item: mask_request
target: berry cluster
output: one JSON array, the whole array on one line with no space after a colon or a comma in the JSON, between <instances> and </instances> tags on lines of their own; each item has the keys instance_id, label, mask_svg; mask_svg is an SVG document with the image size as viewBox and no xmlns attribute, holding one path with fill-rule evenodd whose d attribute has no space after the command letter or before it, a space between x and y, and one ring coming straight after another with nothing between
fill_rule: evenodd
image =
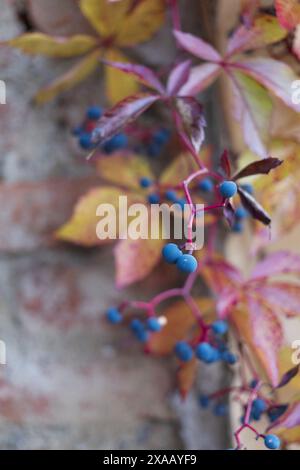
<instances>
[{"instance_id":1,"label":"berry cluster","mask_svg":"<svg viewBox=\"0 0 300 470\"><path fill-rule=\"evenodd\" d=\"M163 151L165 146L168 142L170 138L171 134L170 130L166 128L162 127L163 128L158 129L148 136L147 136L145 144L146 144L146 149L145 149L148 156L153 157L158 157Z\"/></svg>"},{"instance_id":2,"label":"berry cluster","mask_svg":"<svg viewBox=\"0 0 300 470\"><path fill-rule=\"evenodd\" d=\"M185 341L178 342L175 346L175 354L180 361L187 362L192 360L194 356L201 361L207 364L211 364L219 361L223 361L233 366L237 361L237 357L230 351L220 337L224 335L228 330L228 323L222 320L218 320L208 327L208 331L211 335L211 342L205 341L201 341L195 348Z\"/></svg>"},{"instance_id":3,"label":"berry cluster","mask_svg":"<svg viewBox=\"0 0 300 470\"><path fill-rule=\"evenodd\" d=\"M190 274L196 271L198 266L198 262L194 256L190 254L183 254L182 252L176 244L170 243L165 245L162 251L162 255L165 261L170 264L176 264L177 267L181 272Z\"/></svg>"},{"instance_id":4,"label":"berry cluster","mask_svg":"<svg viewBox=\"0 0 300 470\"><path fill-rule=\"evenodd\" d=\"M228 404L213 398L212 398L207 395L200 395L198 401L200 406L205 409L208 409L212 402L214 402L212 409L213 412L215 416L222 417L228 414Z\"/></svg>"},{"instance_id":5,"label":"berry cluster","mask_svg":"<svg viewBox=\"0 0 300 470\"><path fill-rule=\"evenodd\" d=\"M92 142L92 133L96 126L97 121L99 120L103 113L103 111L100 107L96 106L92 106L87 109L85 118L82 124L74 129L73 133L78 139L78 143L80 147L84 150L91 150L95 148L95 146ZM128 138L125 133L120 133L107 140L101 147L101 151L107 154L110 154L118 150L126 148L128 145Z\"/></svg>"}]
</instances>

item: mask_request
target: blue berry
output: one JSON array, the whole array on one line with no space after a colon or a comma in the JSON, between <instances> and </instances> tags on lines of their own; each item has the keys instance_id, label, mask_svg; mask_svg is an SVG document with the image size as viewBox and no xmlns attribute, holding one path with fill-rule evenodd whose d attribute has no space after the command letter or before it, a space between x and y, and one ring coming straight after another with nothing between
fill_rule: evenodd
<instances>
[{"instance_id":1,"label":"blue berry","mask_svg":"<svg viewBox=\"0 0 300 470\"><path fill-rule=\"evenodd\" d=\"M86 114L88 119L93 120L97 120L101 117L102 113L102 109L100 107L96 106L90 106L88 109Z\"/></svg>"},{"instance_id":2,"label":"blue berry","mask_svg":"<svg viewBox=\"0 0 300 470\"><path fill-rule=\"evenodd\" d=\"M219 321L215 321L212 325L212 329L215 334L224 335L228 330L228 326L227 322L222 320L217 320Z\"/></svg>"},{"instance_id":3,"label":"blue berry","mask_svg":"<svg viewBox=\"0 0 300 470\"><path fill-rule=\"evenodd\" d=\"M199 403L202 408L208 408L209 404L210 404L210 400L208 396L206 395L201 395L199 398Z\"/></svg>"},{"instance_id":4,"label":"blue berry","mask_svg":"<svg viewBox=\"0 0 300 470\"><path fill-rule=\"evenodd\" d=\"M237 221L233 224L232 229L232 231L235 233L240 233L242 232L244 227L243 226L242 222L238 221Z\"/></svg>"},{"instance_id":5,"label":"blue berry","mask_svg":"<svg viewBox=\"0 0 300 470\"><path fill-rule=\"evenodd\" d=\"M193 351L192 347L186 342L184 341L179 341L175 346L175 353L178 358L179 359L184 362L188 362L192 359L194 354Z\"/></svg>"},{"instance_id":6,"label":"blue berry","mask_svg":"<svg viewBox=\"0 0 300 470\"><path fill-rule=\"evenodd\" d=\"M130 324L130 327L133 332L136 333L144 330L144 326L140 319L133 319Z\"/></svg>"},{"instance_id":7,"label":"blue berry","mask_svg":"<svg viewBox=\"0 0 300 470\"><path fill-rule=\"evenodd\" d=\"M252 195L254 193L253 186L249 184L244 184L240 186L242 187L242 189L246 191L250 194Z\"/></svg>"},{"instance_id":8,"label":"blue berry","mask_svg":"<svg viewBox=\"0 0 300 470\"><path fill-rule=\"evenodd\" d=\"M210 363L215 357L215 348L213 348L210 344L206 342L201 342L197 347L195 352L197 358L207 363Z\"/></svg>"},{"instance_id":9,"label":"blue berry","mask_svg":"<svg viewBox=\"0 0 300 470\"><path fill-rule=\"evenodd\" d=\"M167 263L174 264L176 263L181 256L183 256L182 252L181 251L176 244L170 243L166 245L165 245L162 251L162 255L164 259Z\"/></svg>"},{"instance_id":10,"label":"blue berry","mask_svg":"<svg viewBox=\"0 0 300 470\"><path fill-rule=\"evenodd\" d=\"M265 446L269 449L275 450L280 448L281 442L277 435L269 434L265 436L264 440Z\"/></svg>"},{"instance_id":11,"label":"blue berry","mask_svg":"<svg viewBox=\"0 0 300 470\"><path fill-rule=\"evenodd\" d=\"M237 358L233 353L229 351L226 351L222 353L222 359L226 362L231 365L233 365L237 362Z\"/></svg>"},{"instance_id":12,"label":"blue berry","mask_svg":"<svg viewBox=\"0 0 300 470\"><path fill-rule=\"evenodd\" d=\"M143 188L149 188L152 184L152 183L151 179L147 177L144 177L140 179L140 186Z\"/></svg>"},{"instance_id":13,"label":"blue berry","mask_svg":"<svg viewBox=\"0 0 300 470\"><path fill-rule=\"evenodd\" d=\"M148 196L148 202L151 204L159 204L160 200L160 198L158 194L154 193L153 193Z\"/></svg>"},{"instance_id":14,"label":"blue berry","mask_svg":"<svg viewBox=\"0 0 300 470\"><path fill-rule=\"evenodd\" d=\"M156 317L152 317L147 320L147 327L150 331L154 332L158 332L160 331L162 327L159 321Z\"/></svg>"},{"instance_id":15,"label":"blue berry","mask_svg":"<svg viewBox=\"0 0 300 470\"><path fill-rule=\"evenodd\" d=\"M217 416L221 417L225 416L228 412L228 408L227 405L222 403L219 403L215 405L214 410L214 414Z\"/></svg>"},{"instance_id":16,"label":"blue berry","mask_svg":"<svg viewBox=\"0 0 300 470\"><path fill-rule=\"evenodd\" d=\"M186 254L188 255L183 255L179 257L176 263L177 267L181 272L188 273L192 273L196 271L198 266L198 263L195 257L192 255Z\"/></svg>"},{"instance_id":17,"label":"blue berry","mask_svg":"<svg viewBox=\"0 0 300 470\"><path fill-rule=\"evenodd\" d=\"M206 178L199 182L198 187L201 191L206 192L211 192L214 186L212 181L208 178Z\"/></svg>"},{"instance_id":18,"label":"blue berry","mask_svg":"<svg viewBox=\"0 0 300 470\"><path fill-rule=\"evenodd\" d=\"M237 208L235 212L235 217L240 220L243 219L247 217L247 212L244 208L244 207L241 206Z\"/></svg>"},{"instance_id":19,"label":"blue berry","mask_svg":"<svg viewBox=\"0 0 300 470\"><path fill-rule=\"evenodd\" d=\"M177 201L177 196L176 192L172 190L167 190L169 191L166 191L165 195L166 199L170 201L170 202L174 202Z\"/></svg>"},{"instance_id":20,"label":"blue berry","mask_svg":"<svg viewBox=\"0 0 300 470\"><path fill-rule=\"evenodd\" d=\"M235 182L231 181L224 181L220 186L220 192L223 197L227 199L233 197L237 192L237 185Z\"/></svg>"},{"instance_id":21,"label":"blue berry","mask_svg":"<svg viewBox=\"0 0 300 470\"><path fill-rule=\"evenodd\" d=\"M113 307L110 307L106 312L106 317L109 322L113 324L117 324L121 322L123 318L121 313L117 308Z\"/></svg>"},{"instance_id":22,"label":"blue berry","mask_svg":"<svg viewBox=\"0 0 300 470\"><path fill-rule=\"evenodd\" d=\"M144 343L148 341L149 337L149 333L144 328L143 330L137 331L135 333L136 338L141 342Z\"/></svg>"},{"instance_id":23,"label":"blue berry","mask_svg":"<svg viewBox=\"0 0 300 470\"><path fill-rule=\"evenodd\" d=\"M253 409L258 412L260 413L264 413L262 412L266 411L267 407L266 402L262 399L258 398L253 401Z\"/></svg>"},{"instance_id":24,"label":"blue berry","mask_svg":"<svg viewBox=\"0 0 300 470\"><path fill-rule=\"evenodd\" d=\"M257 379L253 379L249 384L250 388L253 389L257 386L258 382L258 381Z\"/></svg>"},{"instance_id":25,"label":"blue berry","mask_svg":"<svg viewBox=\"0 0 300 470\"><path fill-rule=\"evenodd\" d=\"M104 144L104 151L108 154L112 153L127 146L128 142L128 137L124 134L121 133L116 135L109 140Z\"/></svg>"},{"instance_id":26,"label":"blue berry","mask_svg":"<svg viewBox=\"0 0 300 470\"><path fill-rule=\"evenodd\" d=\"M82 149L86 150L90 150L93 146L91 135L92 134L88 133L85 132L81 134L79 138L79 144Z\"/></svg>"},{"instance_id":27,"label":"blue berry","mask_svg":"<svg viewBox=\"0 0 300 470\"><path fill-rule=\"evenodd\" d=\"M170 132L168 129L162 128L156 132L155 133L153 136L153 140L155 144L162 145L166 144L168 141L170 137Z\"/></svg>"}]
</instances>

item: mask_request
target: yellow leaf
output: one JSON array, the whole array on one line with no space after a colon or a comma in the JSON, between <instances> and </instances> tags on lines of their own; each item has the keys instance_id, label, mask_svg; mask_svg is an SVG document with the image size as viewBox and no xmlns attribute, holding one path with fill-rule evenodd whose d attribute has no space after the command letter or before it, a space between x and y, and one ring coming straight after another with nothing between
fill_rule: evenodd
<instances>
[{"instance_id":1,"label":"yellow leaf","mask_svg":"<svg viewBox=\"0 0 300 470\"><path fill-rule=\"evenodd\" d=\"M139 89L138 83L130 74L126 74L112 67L105 67L106 79L106 95L111 103L114 104L120 101L128 96L135 94ZM128 62L127 58L116 49L108 49L105 55L105 59L110 61L119 62Z\"/></svg>"},{"instance_id":2,"label":"yellow leaf","mask_svg":"<svg viewBox=\"0 0 300 470\"><path fill-rule=\"evenodd\" d=\"M20 49L22 52L33 55L42 55L50 57L67 58L84 54L97 45L97 39L87 35L75 35L69 38L58 37L58 38L49 36L41 33L36 32L34 33L28 33L10 40L5 43L8 45Z\"/></svg>"},{"instance_id":3,"label":"yellow leaf","mask_svg":"<svg viewBox=\"0 0 300 470\"><path fill-rule=\"evenodd\" d=\"M282 27L276 17L271 15L265 14L261 14L256 17L254 21L254 29L259 33L257 37L254 36L253 40L250 43L251 47L255 48L256 47L264 46L275 43L284 39L288 34L287 30Z\"/></svg>"},{"instance_id":4,"label":"yellow leaf","mask_svg":"<svg viewBox=\"0 0 300 470\"><path fill-rule=\"evenodd\" d=\"M35 99L38 104L44 103L49 101L59 94L70 89L82 81L92 73L96 68L99 63L100 54L102 50L98 49L85 57L80 61L66 73L57 79L49 85L38 92Z\"/></svg>"},{"instance_id":5,"label":"yellow leaf","mask_svg":"<svg viewBox=\"0 0 300 470\"><path fill-rule=\"evenodd\" d=\"M124 195L124 192L116 188L110 187L98 187L93 189L92 189L78 201L71 218L67 223L57 230L55 234L58 239L78 244L84 246L89 247L111 242L112 240L101 240L97 237L96 228L100 218L96 214L97 207L101 204L109 203L114 206L116 210L116 214L118 214L119 202L119 196Z\"/></svg>"},{"instance_id":6,"label":"yellow leaf","mask_svg":"<svg viewBox=\"0 0 300 470\"><path fill-rule=\"evenodd\" d=\"M144 0L136 3L136 6L132 6L128 11L126 16L120 25L115 42L120 46L131 46L149 39L161 26L163 24L165 11L165 0Z\"/></svg>"},{"instance_id":7,"label":"yellow leaf","mask_svg":"<svg viewBox=\"0 0 300 470\"><path fill-rule=\"evenodd\" d=\"M117 2L109 2L106 0L80 0L80 7L82 12L95 29L102 37L106 38L115 36L124 20L124 18L132 3L132 0L124 0Z\"/></svg>"},{"instance_id":8,"label":"yellow leaf","mask_svg":"<svg viewBox=\"0 0 300 470\"><path fill-rule=\"evenodd\" d=\"M132 154L126 154L119 152L107 157L103 157L98 160L96 164L96 168L99 175L108 182L116 184L116 185L133 189L140 189L140 179L143 177L147 177L152 180L154 178L147 160L140 156Z\"/></svg>"}]
</instances>

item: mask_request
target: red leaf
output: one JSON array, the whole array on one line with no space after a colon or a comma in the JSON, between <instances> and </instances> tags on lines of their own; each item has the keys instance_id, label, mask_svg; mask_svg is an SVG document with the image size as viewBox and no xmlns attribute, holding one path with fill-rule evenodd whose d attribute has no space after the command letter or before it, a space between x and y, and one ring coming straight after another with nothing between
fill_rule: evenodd
<instances>
[{"instance_id":1,"label":"red leaf","mask_svg":"<svg viewBox=\"0 0 300 470\"><path fill-rule=\"evenodd\" d=\"M187 81L179 91L179 95L184 96L194 96L201 92L210 86L220 73L222 69L218 64L211 63L207 63L192 68L189 77Z\"/></svg>"},{"instance_id":2,"label":"red leaf","mask_svg":"<svg viewBox=\"0 0 300 470\"><path fill-rule=\"evenodd\" d=\"M176 39L181 47L195 56L208 61L214 62L218 62L222 61L222 58L215 48L208 43L197 37L191 34L178 31L174 31L174 36L175 34Z\"/></svg>"},{"instance_id":3,"label":"red leaf","mask_svg":"<svg viewBox=\"0 0 300 470\"><path fill-rule=\"evenodd\" d=\"M235 62L235 66L252 77L264 86L285 103L289 107L300 113L300 104L293 103L291 90L292 84L297 78L297 76L287 64L270 58L257 57L252 59L247 59Z\"/></svg>"},{"instance_id":4,"label":"red leaf","mask_svg":"<svg viewBox=\"0 0 300 470\"><path fill-rule=\"evenodd\" d=\"M276 282L263 284L259 280L259 285L255 286L255 292L259 294L273 309L275 311L280 314L280 313L285 315L289 317L300 315L300 286L288 283Z\"/></svg>"},{"instance_id":5,"label":"red leaf","mask_svg":"<svg viewBox=\"0 0 300 470\"><path fill-rule=\"evenodd\" d=\"M196 378L198 361L194 358L192 360L186 363L182 363L179 367L177 374L177 378L179 390L181 395L182 399L185 399L188 394L193 386L195 382Z\"/></svg>"},{"instance_id":6,"label":"red leaf","mask_svg":"<svg viewBox=\"0 0 300 470\"><path fill-rule=\"evenodd\" d=\"M206 125L205 118L204 118L202 105L193 97L178 97L176 100L176 106L182 123L183 129L189 138L197 154L200 150L200 149L205 137L204 129Z\"/></svg>"},{"instance_id":7,"label":"red leaf","mask_svg":"<svg viewBox=\"0 0 300 470\"><path fill-rule=\"evenodd\" d=\"M168 79L167 88L168 95L176 95L182 86L185 84L189 77L191 67L191 63L190 59L180 63L176 66L172 70Z\"/></svg>"},{"instance_id":8,"label":"red leaf","mask_svg":"<svg viewBox=\"0 0 300 470\"><path fill-rule=\"evenodd\" d=\"M236 303L238 299L237 290L230 287L220 292L216 302L216 307L217 313L219 318L223 319L228 317L232 308Z\"/></svg>"},{"instance_id":9,"label":"red leaf","mask_svg":"<svg viewBox=\"0 0 300 470\"><path fill-rule=\"evenodd\" d=\"M273 386L277 386L279 379L279 375L278 354L283 343L283 333L281 324L277 317L270 308L255 298L249 296L248 301L250 330L251 342L260 362L261 362L269 377Z\"/></svg>"},{"instance_id":10,"label":"red leaf","mask_svg":"<svg viewBox=\"0 0 300 470\"><path fill-rule=\"evenodd\" d=\"M280 251L270 255L261 262L257 264L252 273L251 279L259 279L286 273L300 273L300 256L289 252L284 251Z\"/></svg>"},{"instance_id":11,"label":"red leaf","mask_svg":"<svg viewBox=\"0 0 300 470\"><path fill-rule=\"evenodd\" d=\"M223 171L227 178L231 176L231 168L228 151L226 150L225 149L221 157L220 164Z\"/></svg>"},{"instance_id":12,"label":"red leaf","mask_svg":"<svg viewBox=\"0 0 300 470\"><path fill-rule=\"evenodd\" d=\"M135 119L160 98L158 95L144 93L140 93L129 97L121 101L103 115L97 123L97 125L92 135L92 140L94 144L100 145L117 133L127 124L131 121Z\"/></svg>"},{"instance_id":13,"label":"red leaf","mask_svg":"<svg viewBox=\"0 0 300 470\"><path fill-rule=\"evenodd\" d=\"M238 192L242 203L246 210L250 213L253 218L258 220L264 224L266 225L270 225L271 221L271 219L267 212L264 209L256 200L252 195L240 187L238 187Z\"/></svg>"},{"instance_id":14,"label":"red leaf","mask_svg":"<svg viewBox=\"0 0 300 470\"><path fill-rule=\"evenodd\" d=\"M249 176L261 174L267 174L272 170L276 168L281 165L284 161L277 159L279 158L274 158L270 157L259 161L256 161L248 165L235 175L233 179L235 180Z\"/></svg>"},{"instance_id":15,"label":"red leaf","mask_svg":"<svg viewBox=\"0 0 300 470\"><path fill-rule=\"evenodd\" d=\"M135 77L141 82L151 88L152 88L162 94L164 93L164 87L154 72L149 68L145 66L134 64L129 63L115 62L106 60L102 61L107 65L110 66Z\"/></svg>"}]
</instances>

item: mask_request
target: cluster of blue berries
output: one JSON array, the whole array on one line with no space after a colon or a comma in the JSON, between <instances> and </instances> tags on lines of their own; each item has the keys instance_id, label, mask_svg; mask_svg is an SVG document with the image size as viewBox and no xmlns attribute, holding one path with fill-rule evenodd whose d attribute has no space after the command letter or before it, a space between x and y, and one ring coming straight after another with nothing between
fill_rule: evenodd
<instances>
[{"instance_id":1,"label":"cluster of blue berries","mask_svg":"<svg viewBox=\"0 0 300 470\"><path fill-rule=\"evenodd\" d=\"M207 364L211 364L216 362L222 360L231 365L235 364L237 362L237 358L226 346L222 341L218 347L214 346L208 342L202 342L197 345L195 350L191 345L185 341L179 341L175 346L175 354L180 361L186 362L190 361L194 356L203 362ZM216 320L211 326L211 330L216 337L224 335L228 330L228 323L222 320Z\"/></svg>"},{"instance_id":2,"label":"cluster of blue berries","mask_svg":"<svg viewBox=\"0 0 300 470\"><path fill-rule=\"evenodd\" d=\"M163 149L168 142L170 138L171 134L170 130L166 128L161 128L157 130L156 130L151 137L151 138L147 143L146 150L147 154L151 157L157 157L162 153Z\"/></svg>"},{"instance_id":3,"label":"cluster of blue berries","mask_svg":"<svg viewBox=\"0 0 300 470\"><path fill-rule=\"evenodd\" d=\"M84 150L91 150L96 147L92 142L92 133L95 128L97 120L102 116L103 112L102 108L96 106L92 106L87 109L85 118L83 123L79 126L73 129L73 133L78 139L78 143L80 147ZM128 139L125 133L119 133L107 141L102 145L101 149L104 153L109 154L127 147L128 145Z\"/></svg>"},{"instance_id":4,"label":"cluster of blue berries","mask_svg":"<svg viewBox=\"0 0 300 470\"><path fill-rule=\"evenodd\" d=\"M166 200L173 203L174 204L178 204L181 209L184 210L185 204L187 203L185 198L179 197L177 195L175 191L173 190L167 190L164 195ZM161 198L159 193L157 192L151 192L148 196L148 202L151 204L158 204L161 202ZM151 188L152 185L153 187L153 182L150 178L146 177L142 177L140 180L140 187L143 189L147 189Z\"/></svg>"},{"instance_id":5,"label":"cluster of blue berries","mask_svg":"<svg viewBox=\"0 0 300 470\"><path fill-rule=\"evenodd\" d=\"M198 266L198 262L194 256L190 254L183 254L177 245L172 243L168 243L170 244L165 245L162 251L162 255L165 261L170 264L175 264L179 270L184 273L190 274L196 271Z\"/></svg>"},{"instance_id":6,"label":"cluster of blue berries","mask_svg":"<svg viewBox=\"0 0 300 470\"><path fill-rule=\"evenodd\" d=\"M235 211L235 221L232 228L233 232L237 233L241 233L243 231L244 225L243 223L248 214L246 210L241 206L239 206Z\"/></svg>"},{"instance_id":7,"label":"cluster of blue berries","mask_svg":"<svg viewBox=\"0 0 300 470\"><path fill-rule=\"evenodd\" d=\"M215 416L222 417L227 415L228 413L228 404L223 402L217 402L213 404L212 410ZM212 400L208 395L200 395L198 401L200 406L204 409L208 409L211 404Z\"/></svg>"},{"instance_id":8,"label":"cluster of blue berries","mask_svg":"<svg viewBox=\"0 0 300 470\"><path fill-rule=\"evenodd\" d=\"M130 328L133 333L138 340L143 343L147 342L149 338L150 333L154 333L158 332L162 329L162 325L156 317L152 316L153 317L149 317L145 323L138 318L134 318L130 323ZM115 325L121 323L123 320L123 316L121 312L118 308L114 307L110 307L106 312L106 318L110 323Z\"/></svg>"}]
</instances>

